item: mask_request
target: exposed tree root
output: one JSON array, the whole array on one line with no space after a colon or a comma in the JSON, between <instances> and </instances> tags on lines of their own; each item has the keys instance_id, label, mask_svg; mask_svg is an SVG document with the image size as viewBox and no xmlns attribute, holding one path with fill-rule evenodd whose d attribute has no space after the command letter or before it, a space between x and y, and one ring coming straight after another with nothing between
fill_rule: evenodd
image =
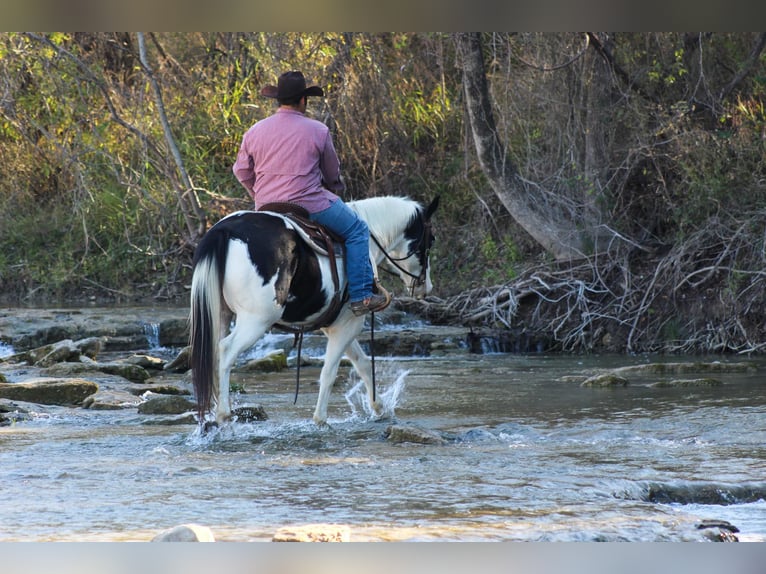
<instances>
[{"instance_id":1,"label":"exposed tree root","mask_svg":"<svg viewBox=\"0 0 766 574\"><path fill-rule=\"evenodd\" d=\"M474 289L443 300L433 298L424 302L400 301L399 305L426 317L435 323L458 323L470 326L520 330L547 337L558 350L579 352L593 350L626 352L713 353L760 353L766 349L766 213L760 212L741 219L712 219L707 226L673 246L651 256L623 246L567 266L552 265L529 268L506 284Z\"/></svg>"}]
</instances>

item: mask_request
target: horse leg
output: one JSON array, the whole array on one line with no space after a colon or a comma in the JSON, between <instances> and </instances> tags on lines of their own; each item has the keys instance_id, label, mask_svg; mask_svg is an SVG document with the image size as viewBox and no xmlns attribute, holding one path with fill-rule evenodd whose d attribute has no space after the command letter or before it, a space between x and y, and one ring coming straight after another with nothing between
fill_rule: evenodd
<instances>
[{"instance_id":1,"label":"horse leg","mask_svg":"<svg viewBox=\"0 0 766 574\"><path fill-rule=\"evenodd\" d=\"M378 417L382 415L382 405L373 394L372 367L370 358L366 355L358 341L355 338L346 348L345 353L352 363L356 371L365 383L369 402L374 413Z\"/></svg>"},{"instance_id":2,"label":"horse leg","mask_svg":"<svg viewBox=\"0 0 766 574\"><path fill-rule=\"evenodd\" d=\"M364 317L355 317L349 311L346 315L346 320L341 319L332 326L323 330L328 340L325 355L324 364L320 373L320 388L313 419L317 425L322 426L326 424L327 416L327 407L331 390L335 381L341 358L346 349L360 332L364 322Z\"/></svg>"},{"instance_id":3,"label":"horse leg","mask_svg":"<svg viewBox=\"0 0 766 574\"><path fill-rule=\"evenodd\" d=\"M237 314L235 325L231 332L219 342L218 397L215 408L215 418L217 423L221 424L231 418L230 387L230 374L232 366L241 353L254 345L267 331L268 327L258 316L241 312Z\"/></svg>"}]
</instances>

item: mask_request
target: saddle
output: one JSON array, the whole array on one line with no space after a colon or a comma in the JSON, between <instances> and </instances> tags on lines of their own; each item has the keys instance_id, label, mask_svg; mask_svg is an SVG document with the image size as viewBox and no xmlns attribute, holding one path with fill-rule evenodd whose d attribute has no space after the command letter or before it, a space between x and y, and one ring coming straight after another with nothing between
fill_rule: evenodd
<instances>
[{"instance_id":1,"label":"saddle","mask_svg":"<svg viewBox=\"0 0 766 574\"><path fill-rule=\"evenodd\" d=\"M305 241L308 245L318 253L328 257L334 286L334 293L328 309L316 320L311 324L300 328L279 324L280 328L296 334L321 328L329 325L335 320L341 309L346 295L345 291L341 292L339 278L337 270L337 258L345 258L345 244L343 238L329 229L315 222L311 221L309 212L301 206L287 202L273 202L261 206L258 211L276 213L283 216L293 224L295 230Z\"/></svg>"}]
</instances>

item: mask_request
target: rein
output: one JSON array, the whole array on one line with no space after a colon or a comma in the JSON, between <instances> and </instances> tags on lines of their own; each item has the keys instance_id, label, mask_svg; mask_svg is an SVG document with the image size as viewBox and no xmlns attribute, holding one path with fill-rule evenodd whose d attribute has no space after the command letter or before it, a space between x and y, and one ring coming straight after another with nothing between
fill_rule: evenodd
<instances>
[{"instance_id":1,"label":"rein","mask_svg":"<svg viewBox=\"0 0 766 574\"><path fill-rule=\"evenodd\" d=\"M410 292L413 293L417 287L422 286L426 280L426 275L428 267L427 262L429 254L427 243L431 227L431 222L424 219L423 212L418 212L423 226L423 232L416 246L412 249L404 256L400 258L394 258L388 253L374 234L370 232L370 236L386 259L397 269L402 273L410 277L414 280L410 288ZM421 265L421 270L418 276L403 268L398 262L408 260L412 255L416 255L424 244L426 244L425 255L425 261ZM383 268L381 269L393 275L393 272Z\"/></svg>"},{"instance_id":2,"label":"rein","mask_svg":"<svg viewBox=\"0 0 766 574\"><path fill-rule=\"evenodd\" d=\"M299 392L300 382L301 356L303 338L305 330L295 331L295 339L294 348L297 344L296 371L296 379L294 399L294 405L297 404L297 400ZM370 312L370 355L371 365L372 387L372 398L373 404L376 399L376 386L375 363L374 340L374 326L375 312Z\"/></svg>"}]
</instances>

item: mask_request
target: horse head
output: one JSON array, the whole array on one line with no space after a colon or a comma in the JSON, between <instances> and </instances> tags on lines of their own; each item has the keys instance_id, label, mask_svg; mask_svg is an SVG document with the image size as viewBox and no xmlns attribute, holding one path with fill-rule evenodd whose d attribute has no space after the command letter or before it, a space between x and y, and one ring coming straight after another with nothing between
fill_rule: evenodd
<instances>
[{"instance_id":1,"label":"horse head","mask_svg":"<svg viewBox=\"0 0 766 574\"><path fill-rule=\"evenodd\" d=\"M366 211L363 215L370 227L371 237L380 252L380 261L388 264L388 267L393 267L406 286L410 295L419 299L430 293L433 287L430 275L430 251L435 239L432 228L431 219L439 204L438 195L426 208L416 202L401 198L375 198L382 202L389 201L385 206L376 206L377 209ZM371 200L364 200L357 203L363 203Z\"/></svg>"}]
</instances>

